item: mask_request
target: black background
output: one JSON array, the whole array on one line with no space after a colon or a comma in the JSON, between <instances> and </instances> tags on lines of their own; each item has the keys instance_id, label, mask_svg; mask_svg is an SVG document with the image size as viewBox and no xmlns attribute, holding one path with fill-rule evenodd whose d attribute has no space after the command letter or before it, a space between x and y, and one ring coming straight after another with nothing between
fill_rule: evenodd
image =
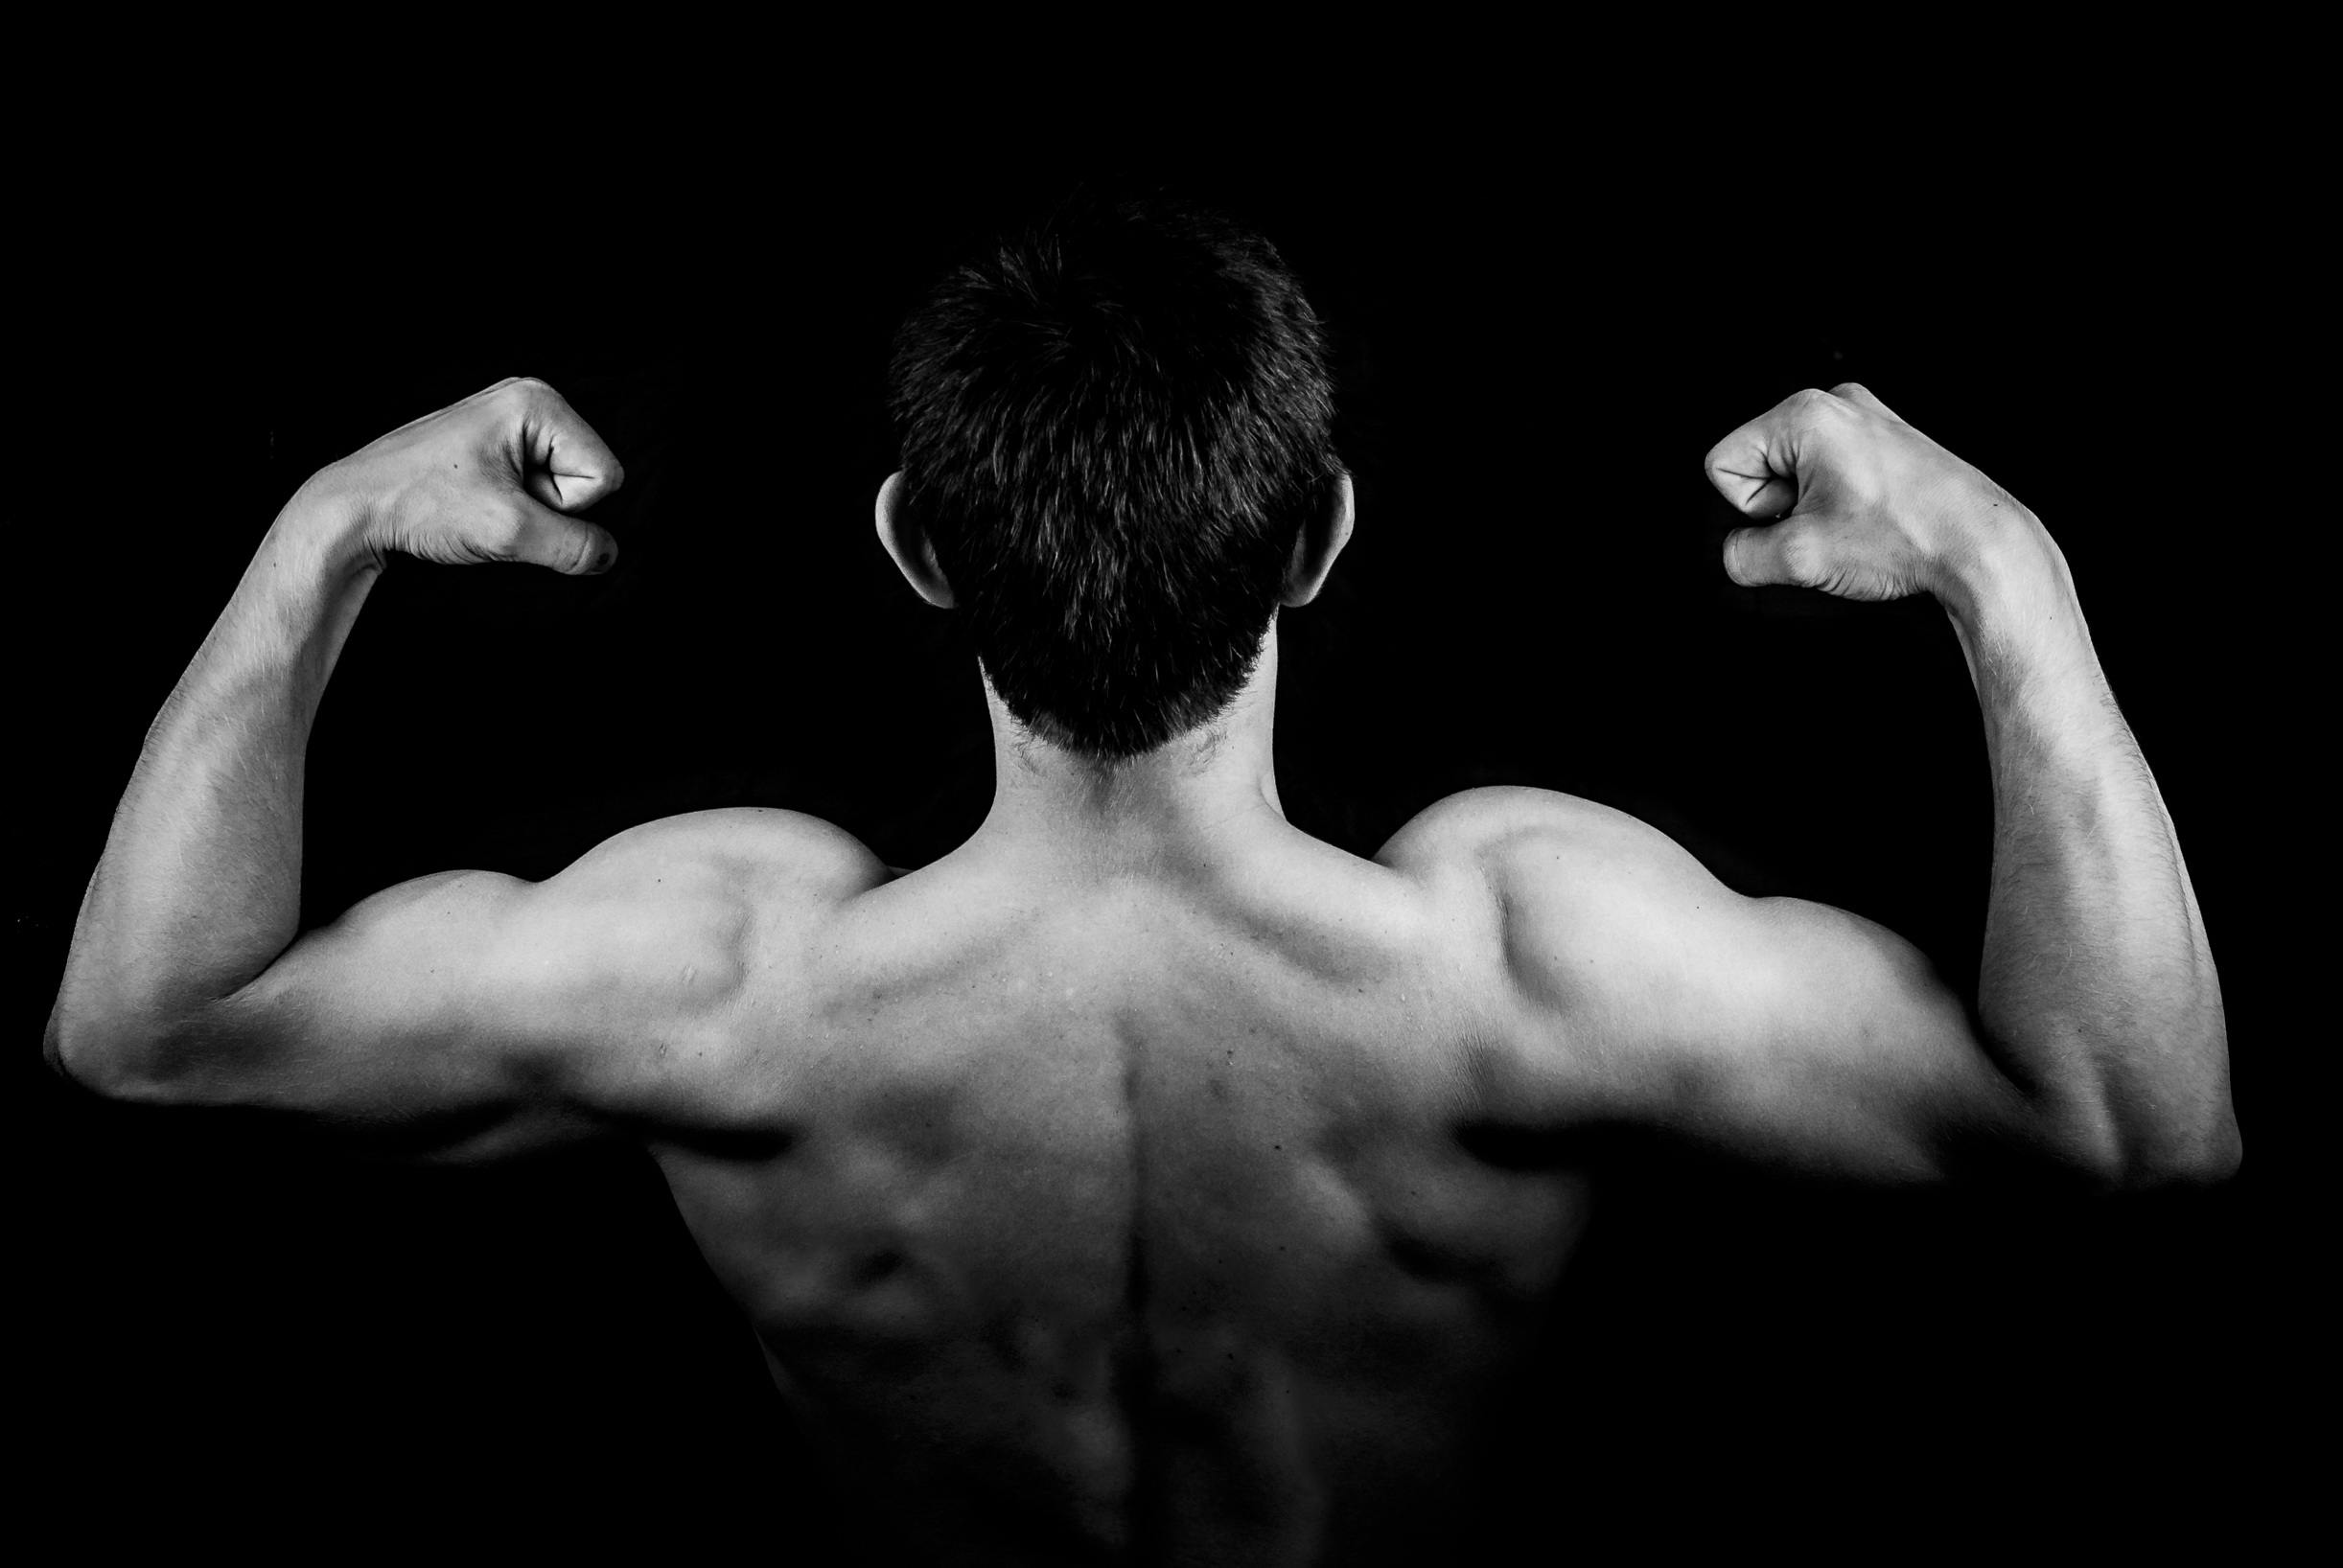
<instances>
[{"instance_id":1,"label":"black background","mask_svg":"<svg viewBox=\"0 0 2343 1568\"><path fill-rule=\"evenodd\" d=\"M1589 1241L1515 1446L1535 1516L1561 1545L1625 1531L1654 1549L1728 1537L1862 1549L1877 1531L1988 1543L2044 1527L2076 1541L2235 1522L2262 1484L2261 1409L2300 1376L2274 1308L2270 1255L2296 1156L2274 920L2249 885L2285 838L2252 694L2268 679L2261 634L2311 589L2226 564L2256 522L2254 485L2202 456L2209 409L2251 404L2254 359L2289 316L2261 263L2276 242L2251 140L2178 121L1864 150L1727 125L1672 146L1634 117L1392 138L1266 128L1229 155L1073 132L871 137L794 127L433 158L429 137L313 157L288 130L227 150L151 136L69 204L45 312L70 349L48 387L64 415L44 454L66 478L15 542L20 759L12 1096L31 1165L29 1365L46 1499L99 1537L174 1535L295 1549L325 1534L589 1538L651 1524L702 1546L820 1513L757 1359L640 1160L592 1155L484 1172L398 1169L182 1117L91 1105L40 1072L35 1046L85 880L144 730L274 513L305 475L387 428L512 373L547 378L621 452L631 483L600 512L624 552L605 579L393 563L349 644L312 746L306 876L313 920L388 882L459 865L545 876L620 827L677 811L759 801L828 816L898 865L942 854L982 817L990 778L977 674L949 619L916 603L870 536L870 499L893 462L880 394L889 334L919 290L977 230L1084 177L1157 181L1249 219L1286 250L1334 336L1358 531L1324 599L1283 623L1279 782L1293 821L1362 855L1441 794L1487 782L1530 782L1616 804L1664 827L1737 888L1821 898L1881 918L1973 984L1985 897L1990 809L1975 700L1941 611L1735 589L1716 565L1728 517L1699 471L1710 442L1797 388L1856 379L2032 505L2066 549L2107 671L2178 822L2225 983L2247 1170L2215 1192L2082 1205L2028 1194L1847 1195L1672 1174L1620 1194Z\"/></svg>"}]
</instances>

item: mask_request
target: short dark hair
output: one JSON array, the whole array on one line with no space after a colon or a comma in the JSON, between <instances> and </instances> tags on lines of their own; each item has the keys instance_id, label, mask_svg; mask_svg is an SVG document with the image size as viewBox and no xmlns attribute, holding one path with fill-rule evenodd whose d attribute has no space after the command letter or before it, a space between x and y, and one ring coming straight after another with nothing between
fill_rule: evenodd
<instances>
[{"instance_id":1,"label":"short dark hair","mask_svg":"<svg viewBox=\"0 0 2343 1568\"><path fill-rule=\"evenodd\" d=\"M1077 196L1038 221L1009 231L951 272L897 332L889 396L900 432L906 507L931 542L991 683L1011 712L1041 737L1097 762L1115 762L1149 751L1218 714L1253 670L1300 531L1342 471L1332 442L1333 403L1324 334L1295 279L1269 242L1222 216L1167 198L1118 201Z\"/></svg>"}]
</instances>

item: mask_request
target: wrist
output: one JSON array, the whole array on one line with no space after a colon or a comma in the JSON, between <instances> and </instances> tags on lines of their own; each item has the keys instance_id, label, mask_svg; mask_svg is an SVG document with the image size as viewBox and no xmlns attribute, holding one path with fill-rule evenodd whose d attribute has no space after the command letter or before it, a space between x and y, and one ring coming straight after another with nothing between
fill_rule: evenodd
<instances>
[{"instance_id":1,"label":"wrist","mask_svg":"<svg viewBox=\"0 0 2343 1568\"><path fill-rule=\"evenodd\" d=\"M1960 535L1960 542L1942 561L1934 592L1955 620L1972 626L2013 613L2030 617L2049 612L2073 600L2073 584L2063 554L2036 516L2011 497L1991 502Z\"/></svg>"},{"instance_id":2,"label":"wrist","mask_svg":"<svg viewBox=\"0 0 2343 1568\"><path fill-rule=\"evenodd\" d=\"M331 484L332 469L325 470L309 479L281 511L270 531L272 540L296 547L335 579L374 575L383 565L382 552L370 542L370 516L354 496Z\"/></svg>"},{"instance_id":3,"label":"wrist","mask_svg":"<svg viewBox=\"0 0 2343 1568\"><path fill-rule=\"evenodd\" d=\"M1949 572L1937 593L1952 623L1979 695L1991 703L1990 690L2018 672L2072 671L2087 675L2096 669L2096 659L2063 552L2031 513L2018 507L2003 525L1978 534L1957 570Z\"/></svg>"}]
</instances>

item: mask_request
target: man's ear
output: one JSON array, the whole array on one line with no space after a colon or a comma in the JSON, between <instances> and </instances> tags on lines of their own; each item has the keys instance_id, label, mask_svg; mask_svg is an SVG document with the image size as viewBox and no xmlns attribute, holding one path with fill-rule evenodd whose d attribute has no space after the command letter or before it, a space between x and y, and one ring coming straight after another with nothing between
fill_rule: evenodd
<instances>
[{"instance_id":1,"label":"man's ear","mask_svg":"<svg viewBox=\"0 0 2343 1568\"><path fill-rule=\"evenodd\" d=\"M907 487L903 472L897 471L885 480L875 501L875 524L881 543L907 582L928 604L946 609L954 607L954 596L938 562L931 542L903 502Z\"/></svg>"},{"instance_id":2,"label":"man's ear","mask_svg":"<svg viewBox=\"0 0 2343 1568\"><path fill-rule=\"evenodd\" d=\"M1345 471L1329 489L1326 504L1302 529L1287 567L1281 605L1296 608L1309 603L1318 594L1334 564L1351 536L1355 511L1354 486L1350 474Z\"/></svg>"}]
</instances>

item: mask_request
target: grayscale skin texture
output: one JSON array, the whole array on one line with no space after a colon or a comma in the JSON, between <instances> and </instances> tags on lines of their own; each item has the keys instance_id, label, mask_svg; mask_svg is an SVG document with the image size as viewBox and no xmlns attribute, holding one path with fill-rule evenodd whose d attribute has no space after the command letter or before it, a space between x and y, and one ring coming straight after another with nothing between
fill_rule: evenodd
<instances>
[{"instance_id":1,"label":"grayscale skin texture","mask_svg":"<svg viewBox=\"0 0 2343 1568\"><path fill-rule=\"evenodd\" d=\"M83 906L48 1036L52 1060L89 1088L128 1100L272 1108L434 1159L485 1160L575 1139L630 1139L651 1149L699 1246L754 1327L839 1487L893 1546L934 1563L1304 1563L1427 1560L1470 1504L1494 1405L1526 1356L1588 1209L1588 1133L1636 1128L1765 1165L1876 1184L1931 1184L1982 1164L2124 1188L2219 1179L2239 1161L2217 979L2171 824L2099 671L2062 555L2030 511L1855 385L1798 395L1729 435L1707 457L1717 488L1753 521L1727 542L1728 574L1868 599L1931 592L1950 616L1978 687L1996 795L1994 874L1978 1009L1972 1014L1901 938L1860 917L1798 900L1741 898L1663 836L1616 811L1536 789L1479 790L1435 803L1366 861L1287 825L1270 771L1276 626L1247 684L1213 723L1113 772L1056 751L992 699L997 797L980 832L935 865L897 873L836 827L783 810L702 812L625 832L543 884L458 871L394 888L305 933L298 911L303 756L318 700L384 553L603 570L616 543L579 514L623 480L617 459L550 387L521 379L420 420L314 476L288 505L150 733ZM1284 607L1315 595L1354 522L1347 481L1296 545ZM878 535L916 592L948 606L952 588L897 502L899 475L878 497Z\"/></svg>"}]
</instances>

